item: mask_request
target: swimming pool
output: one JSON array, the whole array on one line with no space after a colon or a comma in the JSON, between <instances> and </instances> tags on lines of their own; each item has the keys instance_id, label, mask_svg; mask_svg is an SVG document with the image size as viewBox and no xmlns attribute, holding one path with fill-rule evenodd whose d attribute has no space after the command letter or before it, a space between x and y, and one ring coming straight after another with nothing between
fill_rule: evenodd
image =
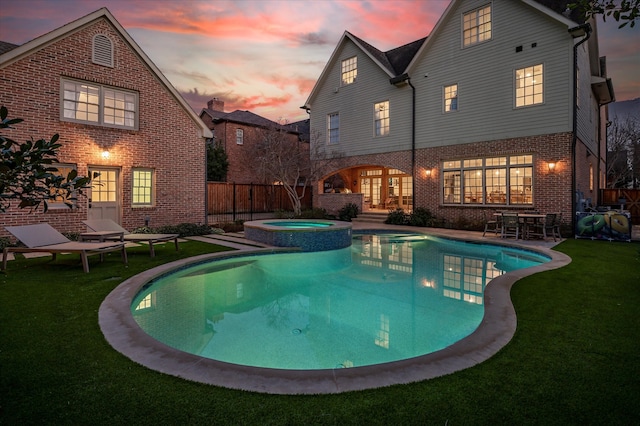
<instances>
[{"instance_id":1,"label":"swimming pool","mask_svg":"<svg viewBox=\"0 0 640 426\"><path fill-rule=\"evenodd\" d=\"M153 281L137 294L131 306L134 319L143 330L155 339L177 350L223 362L253 367L292 370L320 370L368 366L405 360L442 350L473 333L484 317L484 289L490 281L506 272L542 264L550 259L534 252L485 244L473 244L415 234L364 234L354 236L352 247L312 253L286 253L233 257L200 264L176 271Z\"/></svg>"}]
</instances>

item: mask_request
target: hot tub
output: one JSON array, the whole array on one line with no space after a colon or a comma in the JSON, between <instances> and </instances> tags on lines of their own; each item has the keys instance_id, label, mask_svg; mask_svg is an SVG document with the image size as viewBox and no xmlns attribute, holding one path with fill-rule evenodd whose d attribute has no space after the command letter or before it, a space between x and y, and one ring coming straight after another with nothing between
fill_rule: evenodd
<instances>
[{"instance_id":1,"label":"hot tub","mask_svg":"<svg viewBox=\"0 0 640 426\"><path fill-rule=\"evenodd\" d=\"M244 222L245 237L250 240L278 247L299 247L305 252L323 251L339 249L351 246L352 240L352 228L351 223L347 222L320 220L316 219L310 220L275 219Z\"/></svg>"}]
</instances>

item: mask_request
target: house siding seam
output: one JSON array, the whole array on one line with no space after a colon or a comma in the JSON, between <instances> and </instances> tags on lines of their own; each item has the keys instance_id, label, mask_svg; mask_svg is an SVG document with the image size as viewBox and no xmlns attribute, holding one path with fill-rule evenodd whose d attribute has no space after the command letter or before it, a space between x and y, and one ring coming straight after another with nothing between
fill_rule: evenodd
<instances>
[{"instance_id":1,"label":"house siding seam","mask_svg":"<svg viewBox=\"0 0 640 426\"><path fill-rule=\"evenodd\" d=\"M0 103L8 108L11 117L21 118L25 120L5 134L18 142L30 139L49 138L57 132L60 136L59 162L76 164L79 175L86 175L91 166L112 167L120 169L121 199L121 223L125 228L132 229L144 225L147 218L151 227L184 222L205 223L205 143L198 126L149 68L108 21L102 18L45 46L14 62L0 68ZM135 131L60 121L60 83L62 78L71 78L136 91L139 95L139 130ZM17 208L15 203L2 217L2 225L21 225L46 221L62 232L77 232L86 230L81 221L88 217L88 197L80 197L76 208L33 212ZM132 208L132 189L131 170L134 166L154 169L155 206L146 208ZM114 43L114 68L92 64L92 39L95 34L106 34ZM99 155L105 147L112 155L106 160ZM7 235L3 228L0 235Z\"/></svg>"}]
</instances>

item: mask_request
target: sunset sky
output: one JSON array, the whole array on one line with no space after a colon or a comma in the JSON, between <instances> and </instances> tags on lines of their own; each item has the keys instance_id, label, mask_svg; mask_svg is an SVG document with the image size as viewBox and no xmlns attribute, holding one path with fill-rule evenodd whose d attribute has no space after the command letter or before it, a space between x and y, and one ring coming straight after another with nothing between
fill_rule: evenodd
<instances>
[{"instance_id":1,"label":"sunset sky","mask_svg":"<svg viewBox=\"0 0 640 426\"><path fill-rule=\"evenodd\" d=\"M308 118L301 108L345 29L383 51L397 47L428 35L448 5L450 0L376 0L362 1L340 0L125 0L5 0L0 7L0 40L16 44L21 44L105 6L198 113L213 96L224 100L227 113L237 109L247 110L273 120L295 121ZM598 23L600 38L600 56L607 56L607 71L612 79L617 101L640 98L640 27L617 29L618 24L610 18L605 25L600 16Z\"/></svg>"}]
</instances>

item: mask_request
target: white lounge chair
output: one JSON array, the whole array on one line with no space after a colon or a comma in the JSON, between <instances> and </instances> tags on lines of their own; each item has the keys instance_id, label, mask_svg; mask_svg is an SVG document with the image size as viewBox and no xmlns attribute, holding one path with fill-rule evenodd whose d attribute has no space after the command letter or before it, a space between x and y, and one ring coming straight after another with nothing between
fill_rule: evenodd
<instances>
[{"instance_id":1,"label":"white lounge chair","mask_svg":"<svg viewBox=\"0 0 640 426\"><path fill-rule=\"evenodd\" d=\"M52 260L55 260L58 253L78 253L81 257L84 272L89 273L88 256L98 254L102 255L107 252L116 251L121 251L121 255L124 263L127 264L127 256L124 243L120 242L76 242L70 240L46 223L21 226L6 226L5 229L13 235L27 247L6 247L3 251L2 269L6 270L8 253L48 252L52 254Z\"/></svg>"},{"instance_id":2,"label":"white lounge chair","mask_svg":"<svg viewBox=\"0 0 640 426\"><path fill-rule=\"evenodd\" d=\"M155 254L153 243L165 242L173 240L175 244L176 252L179 248L178 242L179 234L158 234L130 233L112 220L108 219L96 219L94 220L86 220L82 222L91 230L97 232L122 232L123 237L110 236L112 237L104 237L104 240L117 241L144 242L148 243L150 250L150 256L154 258Z\"/></svg>"}]
</instances>

